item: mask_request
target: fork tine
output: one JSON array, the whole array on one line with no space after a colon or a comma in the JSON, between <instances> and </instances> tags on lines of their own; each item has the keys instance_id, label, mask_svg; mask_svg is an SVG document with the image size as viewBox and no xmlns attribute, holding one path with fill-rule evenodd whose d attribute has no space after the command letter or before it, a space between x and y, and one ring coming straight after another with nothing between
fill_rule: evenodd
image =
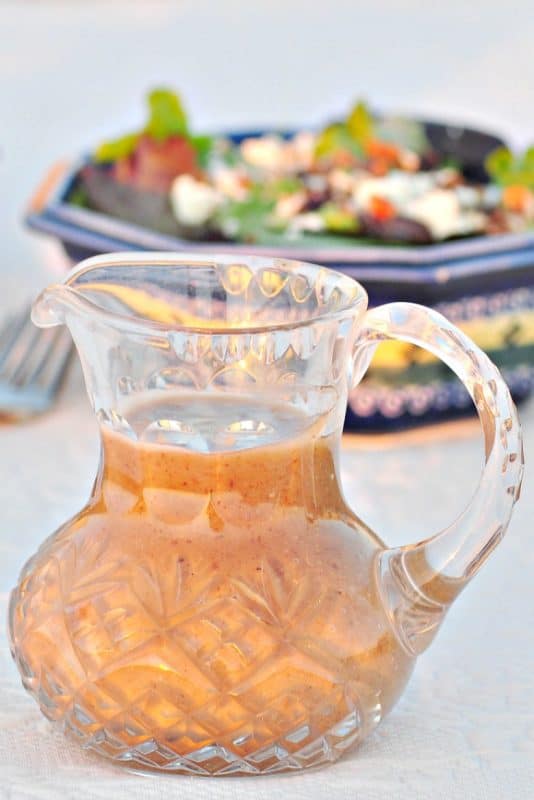
<instances>
[{"instance_id":1,"label":"fork tine","mask_svg":"<svg viewBox=\"0 0 534 800\"><path fill-rule=\"evenodd\" d=\"M8 348L4 351L3 358L0 362L0 377L5 381L12 382L15 374L20 367L25 361L39 336L39 331L33 324L29 316L20 324L19 320L13 327L15 332L15 336L11 338Z\"/></svg>"},{"instance_id":2,"label":"fork tine","mask_svg":"<svg viewBox=\"0 0 534 800\"><path fill-rule=\"evenodd\" d=\"M22 418L45 411L51 404L64 376L73 348L70 335L64 328L56 330L42 330L32 325L28 308L22 313L12 317L0 330L0 412L13 419Z\"/></svg>"},{"instance_id":3,"label":"fork tine","mask_svg":"<svg viewBox=\"0 0 534 800\"><path fill-rule=\"evenodd\" d=\"M10 341L11 341L13 334L13 325L16 319L16 315L11 315L6 318L0 330L0 360L2 360L5 352L8 350Z\"/></svg>"},{"instance_id":4,"label":"fork tine","mask_svg":"<svg viewBox=\"0 0 534 800\"><path fill-rule=\"evenodd\" d=\"M21 333L30 320L30 310L28 306L23 311L9 317L4 324L0 333L0 371L16 344L18 338Z\"/></svg>"},{"instance_id":5,"label":"fork tine","mask_svg":"<svg viewBox=\"0 0 534 800\"><path fill-rule=\"evenodd\" d=\"M67 364L73 351L73 346L72 339L69 332L64 328L57 330L57 335L46 352L40 364L31 377L32 383L38 383L40 388L44 391L53 393L58 386L65 372Z\"/></svg>"},{"instance_id":6,"label":"fork tine","mask_svg":"<svg viewBox=\"0 0 534 800\"><path fill-rule=\"evenodd\" d=\"M21 387L31 383L39 372L43 363L46 358L48 353L54 346L55 342L60 334L60 329L37 329L37 336L33 337L32 344L26 358L20 362L18 369L13 373L11 379L14 384Z\"/></svg>"}]
</instances>

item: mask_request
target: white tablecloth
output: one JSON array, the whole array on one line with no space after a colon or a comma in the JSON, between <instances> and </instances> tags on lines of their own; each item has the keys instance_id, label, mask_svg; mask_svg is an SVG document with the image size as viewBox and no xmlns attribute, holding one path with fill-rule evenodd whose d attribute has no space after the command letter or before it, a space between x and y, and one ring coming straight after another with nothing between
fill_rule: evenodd
<instances>
[{"instance_id":1,"label":"white tablecloth","mask_svg":"<svg viewBox=\"0 0 534 800\"><path fill-rule=\"evenodd\" d=\"M58 267L56 248L22 230L18 219L37 181L54 159L76 155L104 137L136 127L141 121L141 95L147 87L164 82L182 89L199 130L267 123L292 124L338 113L361 94L383 108L416 110L431 117L443 115L493 127L522 145L532 138L532 108L534 15L529 0L504 8L502 2L429 4L423 0L361 4L351 0L311 3L307 0L245 0L164 2L157 0L104 3L3 0L0 4L0 236L0 314L49 281ZM222 800L289 798L295 800L529 800L534 796L534 549L532 541L534 493L528 478L508 535L477 578L456 603L432 648L421 657L406 693L393 712L357 752L327 769L297 776L256 779L202 779L132 776L85 754L54 732L22 689L8 651L3 623L0 627L0 800L147 800L168 798ZM60 402L50 414L24 426L0 428L0 615L4 617L9 591L24 560L51 531L84 503L95 473L97 452L95 428L76 369ZM390 543L413 541L442 526L461 510L475 486L482 448L474 425L457 426L387 439L346 439L343 460L347 493L360 513ZM534 406L523 409L527 458L534 449Z\"/></svg>"},{"instance_id":2,"label":"white tablecloth","mask_svg":"<svg viewBox=\"0 0 534 800\"><path fill-rule=\"evenodd\" d=\"M43 719L33 701L24 693L9 653L3 627L0 634L0 799L128 800L175 797L225 800L255 797L264 800L278 796L301 800L331 798L353 800L524 800L534 797L534 549L532 545L534 494L527 483L506 538L482 571L455 604L433 646L420 659L407 690L397 707L360 749L332 767L297 776L250 779L216 779L132 776L80 751ZM83 505L95 474L98 448L95 424L83 393L80 375L76 367L58 405L49 415L23 426L0 428L0 505L3 510L0 543L0 613L4 616L9 591L22 564L47 534ZM342 466L348 496L363 517L390 542L414 541L446 524L460 510L475 487L481 456L480 438L474 421L385 438L345 437ZM534 449L534 404L523 410L527 452Z\"/></svg>"}]
</instances>

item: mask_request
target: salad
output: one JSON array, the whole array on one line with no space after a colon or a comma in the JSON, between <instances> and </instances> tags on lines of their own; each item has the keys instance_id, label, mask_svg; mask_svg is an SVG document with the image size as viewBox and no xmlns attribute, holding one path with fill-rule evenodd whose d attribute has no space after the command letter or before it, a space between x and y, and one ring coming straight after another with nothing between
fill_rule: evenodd
<instances>
[{"instance_id":1,"label":"salad","mask_svg":"<svg viewBox=\"0 0 534 800\"><path fill-rule=\"evenodd\" d=\"M461 166L435 151L427 138L424 125L412 119L374 116L364 102L358 101L344 119L317 130L302 130L285 136L275 132L234 141L223 136L215 137L194 133L179 96L167 89L156 89L148 95L148 118L144 128L100 145L81 169L68 201L184 239L274 244L308 243L325 244L376 241L397 244L428 244L459 237L524 231L534 226L534 147L518 157L505 148L496 149L486 160L487 183L475 182L465 176Z\"/></svg>"}]
</instances>

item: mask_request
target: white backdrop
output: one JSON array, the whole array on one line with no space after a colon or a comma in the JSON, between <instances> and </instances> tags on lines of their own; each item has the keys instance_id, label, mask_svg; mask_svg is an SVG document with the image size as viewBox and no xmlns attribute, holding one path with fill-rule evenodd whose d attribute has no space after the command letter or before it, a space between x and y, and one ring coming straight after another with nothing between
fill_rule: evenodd
<instances>
[{"instance_id":1,"label":"white backdrop","mask_svg":"<svg viewBox=\"0 0 534 800\"><path fill-rule=\"evenodd\" d=\"M53 160L87 151L99 140L137 125L143 116L142 100L146 88L165 82L181 90L197 127L205 129L254 124L315 122L344 110L352 99L362 96L384 109L411 111L489 126L519 144L534 140L534 12L531 0L450 0L446 3L415 0L256 0L94 1L0 0L0 236L3 257L15 270L3 276L0 292L6 287L14 301L21 292L17 270L29 271L37 284L46 282L43 265L51 250L23 232L19 220L30 193Z\"/></svg>"}]
</instances>

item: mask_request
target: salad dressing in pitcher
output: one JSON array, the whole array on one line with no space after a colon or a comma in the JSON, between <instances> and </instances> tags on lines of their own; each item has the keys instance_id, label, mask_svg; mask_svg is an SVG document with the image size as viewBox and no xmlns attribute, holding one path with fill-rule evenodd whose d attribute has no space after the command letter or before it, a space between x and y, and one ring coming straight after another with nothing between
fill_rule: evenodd
<instances>
[{"instance_id":1,"label":"salad dressing in pitcher","mask_svg":"<svg viewBox=\"0 0 534 800\"><path fill-rule=\"evenodd\" d=\"M334 272L296 262L251 260L237 266L228 259L192 264L186 255L130 255L95 259L72 273L65 286L53 287L37 303L34 316L42 324L67 323L73 333L100 428L103 451L98 475L87 506L48 539L24 569L10 603L10 641L24 683L44 712L87 748L134 768L193 774L252 774L298 769L334 760L370 732L400 697L418 654L429 644L455 596L501 537L519 490L522 462L516 413L496 369L438 314L401 303L369 313L362 322L366 298L357 283ZM349 380L357 382L369 361L369 350L387 330L438 350L469 384L484 424L487 463L480 489L466 515L441 534L416 545L391 550L361 522L345 500L339 481L338 456Z\"/></svg>"},{"instance_id":2,"label":"salad dressing in pitcher","mask_svg":"<svg viewBox=\"0 0 534 800\"><path fill-rule=\"evenodd\" d=\"M20 630L21 656L31 671L52 674L63 663L62 692L72 698L75 711L70 725L102 730L134 749L149 740L177 757L185 750L221 747L244 758L253 756L264 769L279 763L283 741L287 760L313 742L310 759L330 750L337 754L361 737L367 720L374 725L397 699L411 671L411 662L388 626L373 577L373 555L383 546L348 510L338 485L334 436L321 437L321 419L312 422L302 413L256 402L249 407L238 398L226 398L213 409L213 401L188 398L171 406L183 425L165 426L163 415L170 405L142 408L128 416L138 440L103 427L103 472L92 502L47 553L44 568L34 570L29 581L42 587ZM218 435L233 449L208 452L214 441L191 432L205 419L217 420ZM254 428L263 443L251 447ZM41 620L45 617L50 635L43 635ZM20 592L32 591L24 581Z\"/></svg>"}]
</instances>

